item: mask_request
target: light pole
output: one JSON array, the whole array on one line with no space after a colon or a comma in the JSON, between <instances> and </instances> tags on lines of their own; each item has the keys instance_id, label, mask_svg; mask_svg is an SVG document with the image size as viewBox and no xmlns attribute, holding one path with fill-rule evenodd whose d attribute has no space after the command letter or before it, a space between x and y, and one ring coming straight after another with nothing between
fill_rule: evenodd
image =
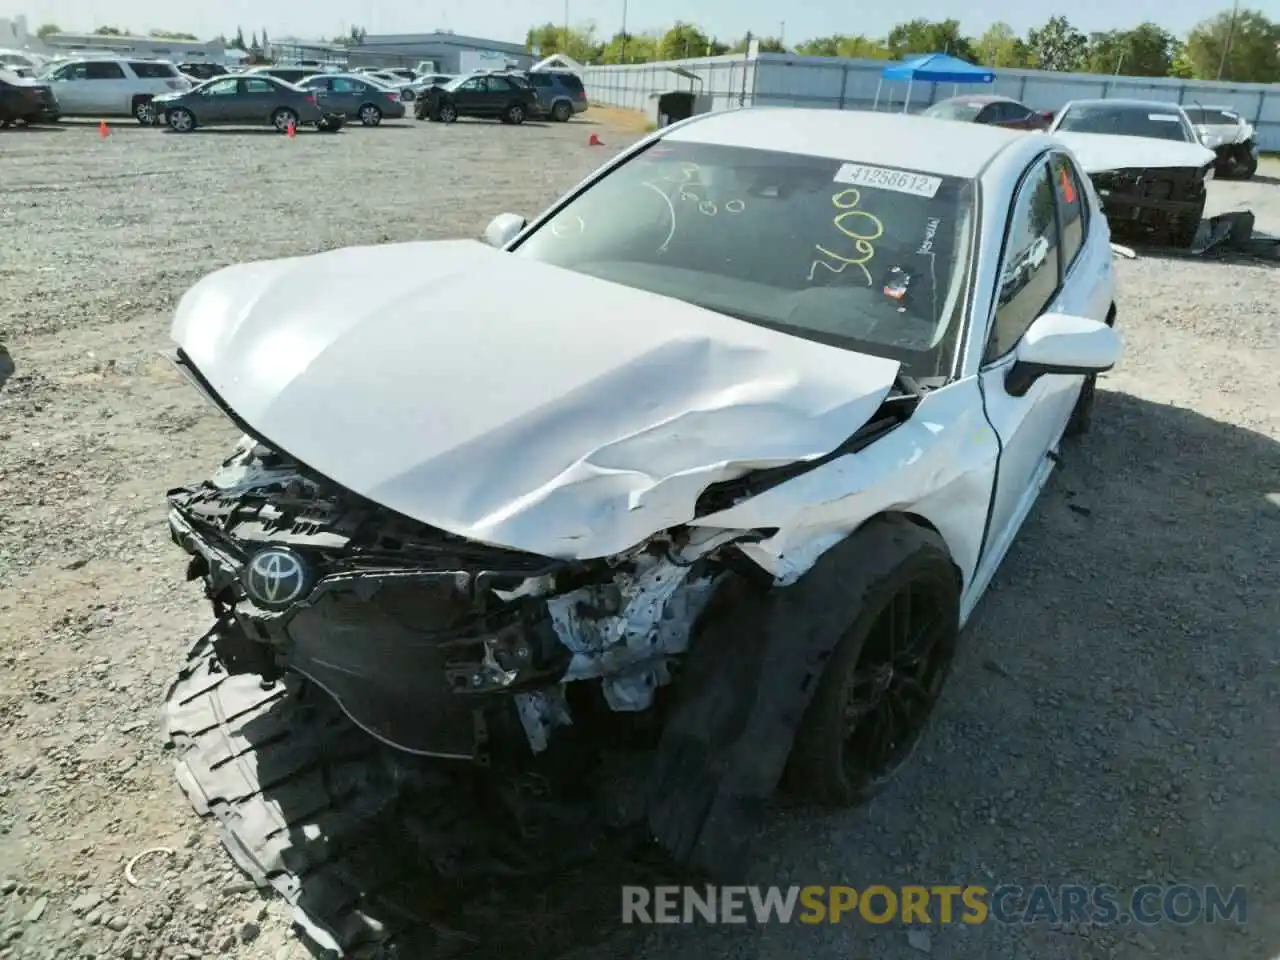
<instances>
[{"instance_id":1,"label":"light pole","mask_svg":"<svg viewBox=\"0 0 1280 960\"><path fill-rule=\"evenodd\" d=\"M623 0L622 7L621 44L620 49L620 62L625 64L626 60L627 32L627 20L628 0Z\"/></svg>"},{"instance_id":2,"label":"light pole","mask_svg":"<svg viewBox=\"0 0 1280 960\"><path fill-rule=\"evenodd\" d=\"M569 0L565 0L564 11L564 23L562 39L562 45L563 49L561 51L565 56L569 56L568 48L569 46Z\"/></svg>"},{"instance_id":3,"label":"light pole","mask_svg":"<svg viewBox=\"0 0 1280 960\"><path fill-rule=\"evenodd\" d=\"M1225 67L1230 49L1234 36L1239 10L1239 0L1235 0L1233 7L1227 35L1223 47L1219 65L1216 76L1216 80L1221 80Z\"/></svg>"}]
</instances>

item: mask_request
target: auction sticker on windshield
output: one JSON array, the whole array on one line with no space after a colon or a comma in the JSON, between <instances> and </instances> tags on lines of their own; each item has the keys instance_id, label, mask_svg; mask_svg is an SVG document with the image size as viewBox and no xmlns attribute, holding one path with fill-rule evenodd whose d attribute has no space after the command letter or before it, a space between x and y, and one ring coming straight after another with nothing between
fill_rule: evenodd
<instances>
[{"instance_id":1,"label":"auction sticker on windshield","mask_svg":"<svg viewBox=\"0 0 1280 960\"><path fill-rule=\"evenodd\" d=\"M942 184L942 178L888 168L850 163L845 163L839 168L834 176L834 181L858 186L878 188L926 198L933 198Z\"/></svg>"}]
</instances>

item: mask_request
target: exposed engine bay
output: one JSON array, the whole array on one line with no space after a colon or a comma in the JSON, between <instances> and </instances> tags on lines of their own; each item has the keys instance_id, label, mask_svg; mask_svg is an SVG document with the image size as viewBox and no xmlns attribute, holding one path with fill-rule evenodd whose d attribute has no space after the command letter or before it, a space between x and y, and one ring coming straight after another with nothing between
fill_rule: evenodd
<instances>
[{"instance_id":1,"label":"exposed engine bay","mask_svg":"<svg viewBox=\"0 0 1280 960\"><path fill-rule=\"evenodd\" d=\"M233 672L259 673L269 681L292 669L326 689L361 728L398 749L428 756L483 761L518 728L535 754L545 749L555 728L573 724L571 702L634 714L652 707L656 691L671 680L671 659L686 651L697 620L725 573L743 560L731 543L752 537L694 530L686 536L658 536L627 554L601 561L559 561L475 543L425 526L347 492L312 479L297 465L247 436L209 482L169 491L171 535L192 557L187 576L202 579L219 620L225 623L217 651ZM566 694L578 682L582 696Z\"/></svg>"}]
</instances>

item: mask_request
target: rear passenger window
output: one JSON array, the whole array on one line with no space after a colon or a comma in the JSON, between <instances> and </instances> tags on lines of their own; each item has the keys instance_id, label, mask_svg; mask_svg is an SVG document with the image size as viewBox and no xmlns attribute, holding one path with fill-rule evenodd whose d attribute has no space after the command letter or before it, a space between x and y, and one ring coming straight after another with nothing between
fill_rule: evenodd
<instances>
[{"instance_id":1,"label":"rear passenger window","mask_svg":"<svg viewBox=\"0 0 1280 960\"><path fill-rule=\"evenodd\" d=\"M531 81L535 87L550 87L552 82L551 77L545 74L537 74L535 73L530 76Z\"/></svg>"},{"instance_id":2,"label":"rear passenger window","mask_svg":"<svg viewBox=\"0 0 1280 960\"><path fill-rule=\"evenodd\" d=\"M1054 181L1061 226L1061 256L1064 274L1069 270L1083 244L1087 222L1087 217L1080 177L1071 160L1065 154L1053 153L1050 160Z\"/></svg>"},{"instance_id":3,"label":"rear passenger window","mask_svg":"<svg viewBox=\"0 0 1280 960\"><path fill-rule=\"evenodd\" d=\"M1055 191L1048 164L1040 160L1026 176L1015 199L1007 229L998 280L997 306L984 360L989 361L1003 356L1013 348L1032 323L1048 306L1058 290L1060 255L1054 197Z\"/></svg>"},{"instance_id":4,"label":"rear passenger window","mask_svg":"<svg viewBox=\"0 0 1280 960\"><path fill-rule=\"evenodd\" d=\"M130 67L138 78L155 79L168 79L177 75L177 71L168 64L152 62L129 62Z\"/></svg>"},{"instance_id":5,"label":"rear passenger window","mask_svg":"<svg viewBox=\"0 0 1280 960\"><path fill-rule=\"evenodd\" d=\"M572 92L579 92L584 88L581 80L578 76L570 74L562 77L563 85Z\"/></svg>"},{"instance_id":6,"label":"rear passenger window","mask_svg":"<svg viewBox=\"0 0 1280 960\"><path fill-rule=\"evenodd\" d=\"M276 92L276 87L268 81L256 78L245 79L245 92L251 94L267 94Z\"/></svg>"},{"instance_id":7,"label":"rear passenger window","mask_svg":"<svg viewBox=\"0 0 1280 960\"><path fill-rule=\"evenodd\" d=\"M121 66L117 63L109 61L89 61L84 65L86 78L92 80L101 80L122 79L126 76Z\"/></svg>"}]
</instances>

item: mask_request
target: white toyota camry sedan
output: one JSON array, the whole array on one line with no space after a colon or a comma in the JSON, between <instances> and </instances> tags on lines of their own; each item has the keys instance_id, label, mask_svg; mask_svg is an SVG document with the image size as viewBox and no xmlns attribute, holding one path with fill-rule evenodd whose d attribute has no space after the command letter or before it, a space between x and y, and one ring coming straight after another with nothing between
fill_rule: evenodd
<instances>
[{"instance_id":1,"label":"white toyota camry sedan","mask_svg":"<svg viewBox=\"0 0 1280 960\"><path fill-rule=\"evenodd\" d=\"M656 837L681 859L719 865L748 833L739 820L784 781L820 802L851 805L872 795L908 757L942 688L960 633L1049 477L1064 436L1087 430L1097 376L1119 360L1112 252L1097 195L1070 150L1049 136L918 118L874 113L758 108L702 115L663 129L620 153L533 221L503 213L485 238L364 247L230 267L203 279L182 298L173 324L174 360L247 436L211 479L170 491L170 526L218 615L211 653L229 673L289 674L326 692L365 732L398 752L498 768L559 750L593 756L625 742L648 758L641 809ZM365 276L390 278L371 296Z\"/></svg>"}]
</instances>

